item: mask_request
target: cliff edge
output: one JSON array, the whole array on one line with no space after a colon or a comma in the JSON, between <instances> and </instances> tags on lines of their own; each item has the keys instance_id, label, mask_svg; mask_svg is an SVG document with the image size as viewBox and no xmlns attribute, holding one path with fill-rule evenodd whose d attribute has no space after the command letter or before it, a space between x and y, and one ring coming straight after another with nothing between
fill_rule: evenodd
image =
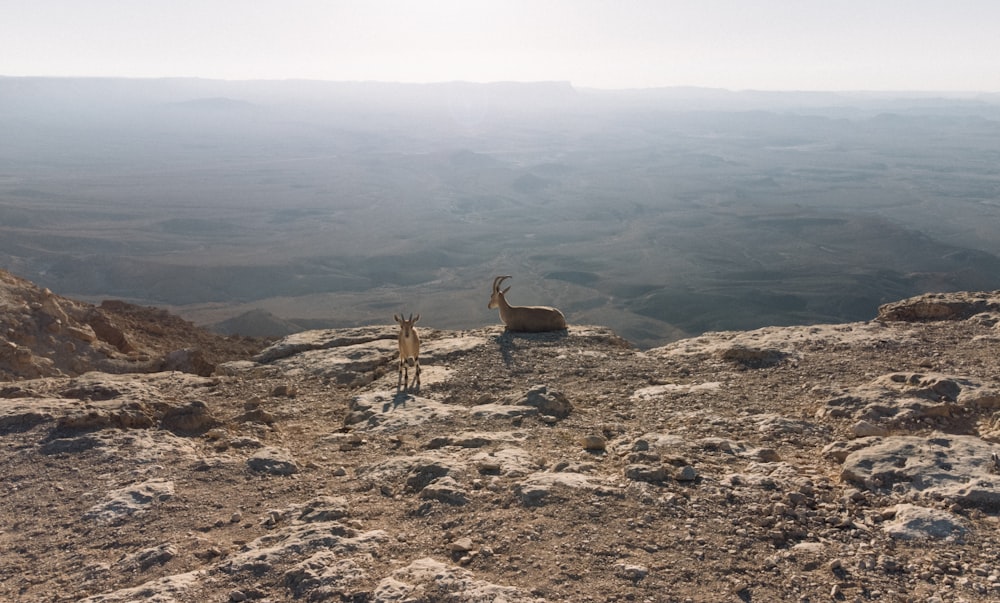
<instances>
[{"instance_id":1,"label":"cliff edge","mask_svg":"<svg viewBox=\"0 0 1000 603\"><path fill-rule=\"evenodd\" d=\"M183 343L195 327L161 315L157 334L121 317L156 311L127 306L87 307L34 289L29 300L4 295L4 381L0 387L0 599L23 601L411 601L994 601L1000 591L1000 292L928 295L883 306L870 322L710 333L648 351L637 350L605 328L575 325L564 333L519 335L494 327L459 332L421 329L422 389L397 391L395 326L309 331L269 343L202 335ZM201 368L158 365L175 350L203 345L208 359ZM122 338L99 332L102 319L114 324Z\"/></svg>"}]
</instances>

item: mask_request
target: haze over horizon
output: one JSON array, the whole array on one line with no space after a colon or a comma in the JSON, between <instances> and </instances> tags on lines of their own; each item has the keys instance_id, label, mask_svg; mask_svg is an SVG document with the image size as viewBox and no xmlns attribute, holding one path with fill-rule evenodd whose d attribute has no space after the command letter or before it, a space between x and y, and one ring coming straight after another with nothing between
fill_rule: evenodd
<instances>
[{"instance_id":1,"label":"haze over horizon","mask_svg":"<svg viewBox=\"0 0 1000 603\"><path fill-rule=\"evenodd\" d=\"M545 3L434 0L419 3L387 0L358 3L306 0L245 3L234 0L162 2L38 0L31 2L6 2L0 28L0 76L160 78L183 77L231 80L288 79L422 83L430 82L567 81L576 87L614 89L693 86L737 90L1000 92L1000 41L992 25L1000 21L1000 3L983 0L960 0L946 4L929 0L868 2L856 0L788 3L780 0L687 2L642 0L620 3L591 0L553 0Z\"/></svg>"}]
</instances>

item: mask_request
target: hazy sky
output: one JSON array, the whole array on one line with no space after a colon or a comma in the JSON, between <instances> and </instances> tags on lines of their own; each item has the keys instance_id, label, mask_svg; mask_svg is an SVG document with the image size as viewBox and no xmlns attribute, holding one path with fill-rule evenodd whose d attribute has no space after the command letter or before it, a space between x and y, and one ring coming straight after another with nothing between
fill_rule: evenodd
<instances>
[{"instance_id":1,"label":"hazy sky","mask_svg":"<svg viewBox=\"0 0 1000 603\"><path fill-rule=\"evenodd\" d=\"M703 86L736 89L827 90L951 90L1000 92L1000 1L996 0L339 0L0 0L0 75L111 76L144 77L188 76L229 79L305 79L407 81L570 81L576 86L610 88L669 86Z\"/></svg>"}]
</instances>

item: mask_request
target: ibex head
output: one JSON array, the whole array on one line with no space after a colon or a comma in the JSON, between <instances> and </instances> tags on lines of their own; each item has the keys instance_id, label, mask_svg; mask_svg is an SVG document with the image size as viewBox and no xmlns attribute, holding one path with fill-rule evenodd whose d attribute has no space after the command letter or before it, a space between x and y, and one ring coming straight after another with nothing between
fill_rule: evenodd
<instances>
[{"instance_id":1,"label":"ibex head","mask_svg":"<svg viewBox=\"0 0 1000 603\"><path fill-rule=\"evenodd\" d=\"M507 276L497 276L493 282L491 298L488 304L488 309L495 309L501 306L501 302L500 301L505 293L510 290L510 286L500 291L500 286L504 280L511 278L508 274Z\"/></svg>"},{"instance_id":2,"label":"ibex head","mask_svg":"<svg viewBox=\"0 0 1000 603\"><path fill-rule=\"evenodd\" d=\"M420 316L418 313L415 318L412 312L408 319L404 319L400 316L394 314L394 320L400 324L401 331L406 337L411 332L414 324L419 320Z\"/></svg>"}]
</instances>

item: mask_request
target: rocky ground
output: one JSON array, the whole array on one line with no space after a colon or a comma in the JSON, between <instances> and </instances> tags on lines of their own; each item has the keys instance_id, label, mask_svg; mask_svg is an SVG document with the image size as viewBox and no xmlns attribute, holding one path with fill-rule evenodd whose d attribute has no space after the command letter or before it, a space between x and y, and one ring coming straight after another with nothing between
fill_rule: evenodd
<instances>
[{"instance_id":1,"label":"rocky ground","mask_svg":"<svg viewBox=\"0 0 1000 603\"><path fill-rule=\"evenodd\" d=\"M94 308L64 300L7 275L0 293L6 329L0 400L0 601L348 601L352 602L727 601L994 601L1000 597L1000 293L929 295L885 306L873 322L713 333L642 352L600 327L575 326L560 334L514 335L495 327L465 332L422 330L422 384L418 391L397 391L394 326L303 332L272 343L213 336L149 309L113 304ZM130 342L131 351L109 343L115 329ZM159 316L159 338L144 325L150 315Z\"/></svg>"}]
</instances>

